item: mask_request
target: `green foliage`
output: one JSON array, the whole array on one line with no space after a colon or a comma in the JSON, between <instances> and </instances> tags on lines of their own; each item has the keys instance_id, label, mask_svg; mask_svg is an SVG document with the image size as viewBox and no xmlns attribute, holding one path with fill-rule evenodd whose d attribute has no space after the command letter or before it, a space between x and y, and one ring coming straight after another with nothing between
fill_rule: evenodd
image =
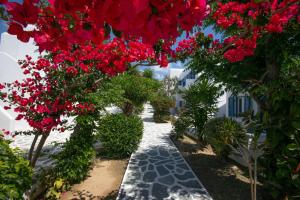
<instances>
[{"instance_id":1,"label":"green foliage","mask_svg":"<svg viewBox=\"0 0 300 200\"><path fill-rule=\"evenodd\" d=\"M62 151L52 156L56 163L55 167L51 171L47 176L46 180L44 180L47 185L46 199L57 199L60 197L61 193L69 189L72 184L79 183L87 177L89 171L96 153L93 147L93 144L95 140L93 133L95 127L94 118L92 115L83 115L76 118L77 123L71 136L69 140L62 145Z\"/></svg>"},{"instance_id":2,"label":"green foliage","mask_svg":"<svg viewBox=\"0 0 300 200\"><path fill-rule=\"evenodd\" d=\"M137 148L143 133L143 123L141 119L137 116L133 115L129 116L122 114L112 114L103 117L99 121L99 125L97 133L97 136L101 142L104 148L103 154L109 157L114 157L119 158L126 157L130 156L132 152L134 152Z\"/></svg>"},{"instance_id":3,"label":"green foliage","mask_svg":"<svg viewBox=\"0 0 300 200\"><path fill-rule=\"evenodd\" d=\"M86 178L94 157L95 155L95 151L92 146L93 144L94 138L92 134L92 130L81 125L76 126L75 134L74 132L71 137L67 142L63 144L63 149L61 152L54 156L54 158L56 161L55 172L55 176L63 179L66 183L71 184L78 183Z\"/></svg>"},{"instance_id":4,"label":"green foliage","mask_svg":"<svg viewBox=\"0 0 300 200\"><path fill-rule=\"evenodd\" d=\"M154 110L153 118L156 123L163 123L167 122L170 118L170 108L173 107L174 107L175 101L163 93L159 93L161 92L158 93L152 97L151 104Z\"/></svg>"},{"instance_id":5,"label":"green foliage","mask_svg":"<svg viewBox=\"0 0 300 200\"><path fill-rule=\"evenodd\" d=\"M0 131L0 199L9 199L16 200L23 199L23 194L30 188L32 180L32 170L30 166L29 167L29 162L22 157L22 152L17 149L13 149L9 147L9 142L2 137L4 137Z\"/></svg>"},{"instance_id":6,"label":"green foliage","mask_svg":"<svg viewBox=\"0 0 300 200\"><path fill-rule=\"evenodd\" d=\"M56 180L53 184L53 185L48 191L46 195L46 199L50 200L51 199L55 200L60 198L62 191L63 193L66 189L66 185L63 179L60 178Z\"/></svg>"},{"instance_id":7,"label":"green foliage","mask_svg":"<svg viewBox=\"0 0 300 200\"><path fill-rule=\"evenodd\" d=\"M227 118L214 118L207 122L202 133L204 141L211 145L213 149L217 155L226 156L230 153L231 149L230 145L236 148L238 144L244 144L246 141L246 132L244 128L237 122L231 119Z\"/></svg>"},{"instance_id":8,"label":"green foliage","mask_svg":"<svg viewBox=\"0 0 300 200\"><path fill-rule=\"evenodd\" d=\"M175 139L182 138L185 133L186 133L187 129L191 124L192 126L193 119L185 112L181 112L183 113L180 113L179 117L175 122L173 125L172 134L175 138Z\"/></svg>"},{"instance_id":9,"label":"green foliage","mask_svg":"<svg viewBox=\"0 0 300 200\"><path fill-rule=\"evenodd\" d=\"M143 72L143 77L149 78L152 79L153 77L153 70L149 69L145 69Z\"/></svg>"},{"instance_id":10,"label":"green foliage","mask_svg":"<svg viewBox=\"0 0 300 200\"><path fill-rule=\"evenodd\" d=\"M204 126L205 124L208 120L217 110L218 97L222 94L220 91L220 86L216 85L214 82L210 81L207 79L200 77L197 82L188 88L187 90L183 91L183 98L185 99L187 112L190 116L192 119L192 124L196 127L199 139L203 139L201 134Z\"/></svg>"},{"instance_id":11,"label":"green foliage","mask_svg":"<svg viewBox=\"0 0 300 200\"><path fill-rule=\"evenodd\" d=\"M149 101L152 94L157 91L160 86L160 83L156 80L143 77L137 75L127 74L129 73L121 75L120 75L112 79L112 83L114 87L117 87L124 91L123 96L122 94L123 100L123 101L120 105L120 107L123 111L124 114L129 115L133 114L136 108L138 108L148 101Z\"/></svg>"},{"instance_id":12,"label":"green foliage","mask_svg":"<svg viewBox=\"0 0 300 200\"><path fill-rule=\"evenodd\" d=\"M262 174L265 185L270 191L274 199L295 199L300 196L300 188L299 184L300 180L299 171L294 173L298 166L296 160L300 161L300 154L291 154L286 146L299 146L300 142L299 118L300 80L300 25L295 20L288 25L281 34L266 34L259 38L254 55L238 63L230 63L223 58L221 48L219 52L213 54L206 48L200 45L200 41L204 38L198 38L199 43L199 47L189 63L189 67L195 71L203 73L203 75L225 85L227 89L236 92L246 92L259 104L261 118L259 122L267 133L265 153L260 161L264 170ZM223 33L227 36L230 36L238 30L234 28Z\"/></svg>"}]
</instances>

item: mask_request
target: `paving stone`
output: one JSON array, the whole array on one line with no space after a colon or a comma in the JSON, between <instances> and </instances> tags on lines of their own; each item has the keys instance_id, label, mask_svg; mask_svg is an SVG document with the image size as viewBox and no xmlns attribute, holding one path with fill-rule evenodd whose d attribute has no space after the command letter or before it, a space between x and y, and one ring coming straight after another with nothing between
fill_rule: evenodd
<instances>
[{"instance_id":1,"label":"paving stone","mask_svg":"<svg viewBox=\"0 0 300 200\"><path fill-rule=\"evenodd\" d=\"M170 156L167 150L160 148L159 151L160 155L164 157L169 157Z\"/></svg>"},{"instance_id":2,"label":"paving stone","mask_svg":"<svg viewBox=\"0 0 300 200\"><path fill-rule=\"evenodd\" d=\"M135 158L139 160L146 160L148 158L147 154L138 154Z\"/></svg>"},{"instance_id":3,"label":"paving stone","mask_svg":"<svg viewBox=\"0 0 300 200\"><path fill-rule=\"evenodd\" d=\"M160 165L168 163L174 163L173 160L164 160L162 161L156 162L156 165Z\"/></svg>"},{"instance_id":4,"label":"paving stone","mask_svg":"<svg viewBox=\"0 0 300 200\"><path fill-rule=\"evenodd\" d=\"M157 166L156 169L161 177L162 176L169 174L169 170L163 166L161 165L159 166Z\"/></svg>"},{"instance_id":5,"label":"paving stone","mask_svg":"<svg viewBox=\"0 0 300 200\"><path fill-rule=\"evenodd\" d=\"M189 181L184 182L178 181L179 185L180 184L188 188L201 188L201 185L195 180L191 180Z\"/></svg>"},{"instance_id":6,"label":"paving stone","mask_svg":"<svg viewBox=\"0 0 300 200\"><path fill-rule=\"evenodd\" d=\"M184 180L194 178L194 174L191 172L187 172L183 174L176 174L174 175L177 179L182 180Z\"/></svg>"},{"instance_id":7,"label":"paving stone","mask_svg":"<svg viewBox=\"0 0 300 200\"><path fill-rule=\"evenodd\" d=\"M148 170L154 170L154 165L153 164L149 164L148 166Z\"/></svg>"},{"instance_id":8,"label":"paving stone","mask_svg":"<svg viewBox=\"0 0 300 200\"><path fill-rule=\"evenodd\" d=\"M143 166L148 164L148 161L143 160L139 162L138 165L139 166Z\"/></svg>"},{"instance_id":9,"label":"paving stone","mask_svg":"<svg viewBox=\"0 0 300 200\"><path fill-rule=\"evenodd\" d=\"M153 185L152 192L151 191L152 196L158 199L159 200L161 200L168 197L169 195L168 190L167 192L168 188L168 187L165 186L158 183L154 183Z\"/></svg>"},{"instance_id":10,"label":"paving stone","mask_svg":"<svg viewBox=\"0 0 300 200\"><path fill-rule=\"evenodd\" d=\"M185 170L189 170L189 166L188 168L187 164L180 164L176 166Z\"/></svg>"},{"instance_id":11,"label":"paving stone","mask_svg":"<svg viewBox=\"0 0 300 200\"><path fill-rule=\"evenodd\" d=\"M147 154L151 156L157 156L158 154L159 153L155 150L152 150L147 153Z\"/></svg>"},{"instance_id":12,"label":"paving stone","mask_svg":"<svg viewBox=\"0 0 300 200\"><path fill-rule=\"evenodd\" d=\"M172 165L167 164L165 165L169 170L173 170L174 168L174 166Z\"/></svg>"},{"instance_id":13,"label":"paving stone","mask_svg":"<svg viewBox=\"0 0 300 200\"><path fill-rule=\"evenodd\" d=\"M143 181L148 182L153 182L157 176L157 173L154 171L148 171L150 172L146 172L143 177Z\"/></svg>"},{"instance_id":14,"label":"paving stone","mask_svg":"<svg viewBox=\"0 0 300 200\"><path fill-rule=\"evenodd\" d=\"M172 185L175 181L174 177L171 175L169 175L158 179L159 182L164 184L167 185Z\"/></svg>"},{"instance_id":15,"label":"paving stone","mask_svg":"<svg viewBox=\"0 0 300 200\"><path fill-rule=\"evenodd\" d=\"M141 166L141 171L144 172L147 170L147 166L143 166L142 168Z\"/></svg>"},{"instance_id":16,"label":"paving stone","mask_svg":"<svg viewBox=\"0 0 300 200\"><path fill-rule=\"evenodd\" d=\"M140 188L147 188L151 185L144 183L140 183L136 185Z\"/></svg>"},{"instance_id":17,"label":"paving stone","mask_svg":"<svg viewBox=\"0 0 300 200\"><path fill-rule=\"evenodd\" d=\"M180 168L178 168L177 167L176 172L181 174L182 172L183 174L184 170Z\"/></svg>"}]
</instances>

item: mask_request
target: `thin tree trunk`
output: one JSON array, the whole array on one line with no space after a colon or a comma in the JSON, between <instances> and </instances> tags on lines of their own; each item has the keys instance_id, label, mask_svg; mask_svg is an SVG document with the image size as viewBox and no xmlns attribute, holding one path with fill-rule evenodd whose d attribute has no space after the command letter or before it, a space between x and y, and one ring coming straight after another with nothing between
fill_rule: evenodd
<instances>
[{"instance_id":1,"label":"thin tree trunk","mask_svg":"<svg viewBox=\"0 0 300 200\"><path fill-rule=\"evenodd\" d=\"M250 159L248 162L249 176L251 188L251 199L254 200L253 195L254 194L253 181L252 168L252 164Z\"/></svg>"},{"instance_id":2,"label":"thin tree trunk","mask_svg":"<svg viewBox=\"0 0 300 200\"><path fill-rule=\"evenodd\" d=\"M28 160L31 161L34 149L39 136L39 133L36 133L31 145L28 155Z\"/></svg>"},{"instance_id":3,"label":"thin tree trunk","mask_svg":"<svg viewBox=\"0 0 300 200\"><path fill-rule=\"evenodd\" d=\"M36 162L38 158L45 143L45 142L49 135L50 131L44 134L42 134L42 136L41 140L40 140L38 145L32 158L30 162L31 167L34 168L36 164Z\"/></svg>"},{"instance_id":4,"label":"thin tree trunk","mask_svg":"<svg viewBox=\"0 0 300 200\"><path fill-rule=\"evenodd\" d=\"M127 102L125 102L122 107L122 110L125 115L128 116L132 115L134 107L131 103Z\"/></svg>"},{"instance_id":5,"label":"thin tree trunk","mask_svg":"<svg viewBox=\"0 0 300 200\"><path fill-rule=\"evenodd\" d=\"M256 200L256 197L257 193L256 195L257 191L257 158L255 158L254 163L254 200Z\"/></svg>"}]
</instances>

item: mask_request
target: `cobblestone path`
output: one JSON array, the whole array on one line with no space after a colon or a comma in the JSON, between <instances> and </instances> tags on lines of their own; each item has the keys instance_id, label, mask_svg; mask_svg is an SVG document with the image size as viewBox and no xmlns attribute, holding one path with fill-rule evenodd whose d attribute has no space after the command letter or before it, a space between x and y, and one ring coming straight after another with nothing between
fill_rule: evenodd
<instances>
[{"instance_id":1,"label":"cobblestone path","mask_svg":"<svg viewBox=\"0 0 300 200\"><path fill-rule=\"evenodd\" d=\"M151 106L146 106L143 116L144 122L144 135L138 150L132 154L120 188L117 200L197 200L212 200L208 193L182 156L169 137L169 134L171 130L171 123L161 124L153 123L152 118L153 112Z\"/></svg>"}]
</instances>

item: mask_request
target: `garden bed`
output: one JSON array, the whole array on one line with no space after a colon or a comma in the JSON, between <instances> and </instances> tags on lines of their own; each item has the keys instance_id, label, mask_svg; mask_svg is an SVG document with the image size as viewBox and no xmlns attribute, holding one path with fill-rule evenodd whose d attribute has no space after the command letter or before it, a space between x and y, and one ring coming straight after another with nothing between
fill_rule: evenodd
<instances>
[{"instance_id":1,"label":"garden bed","mask_svg":"<svg viewBox=\"0 0 300 200\"><path fill-rule=\"evenodd\" d=\"M220 157L217 157L209 146L204 147L191 138L184 136L184 138L178 140L172 139L177 147L189 164L202 183L214 200L250 200L250 189L249 180L246 173L247 169L237 164L230 160L226 160ZM261 183L258 186L258 200L263 200L269 198L263 197L266 195L263 189Z\"/></svg>"},{"instance_id":2,"label":"garden bed","mask_svg":"<svg viewBox=\"0 0 300 200\"><path fill-rule=\"evenodd\" d=\"M120 185L128 163L128 159L116 160L111 160L97 159L90 173L88 178L79 184L73 185L70 191L67 192L62 195L61 200L71 200L69 199L76 200L86 199L103 200L107 200L116 199Z\"/></svg>"}]
</instances>

